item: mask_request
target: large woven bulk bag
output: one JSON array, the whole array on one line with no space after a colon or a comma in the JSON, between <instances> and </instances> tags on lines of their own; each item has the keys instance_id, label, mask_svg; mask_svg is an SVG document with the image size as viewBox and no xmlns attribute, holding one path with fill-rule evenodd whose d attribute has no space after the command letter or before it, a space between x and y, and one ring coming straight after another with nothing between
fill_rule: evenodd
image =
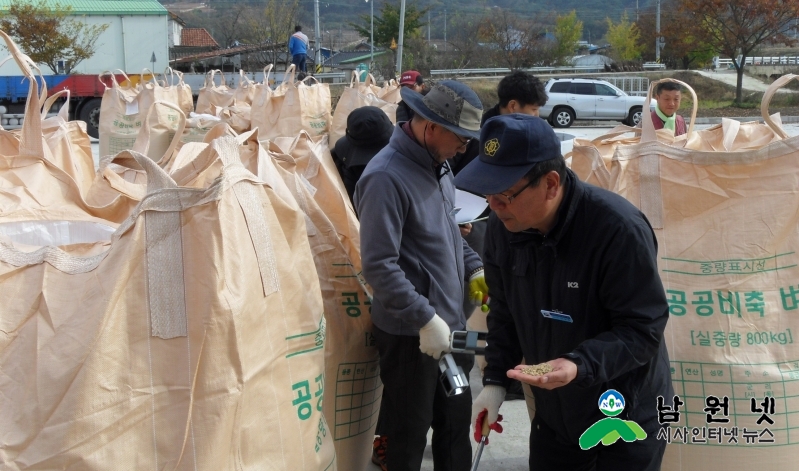
<instances>
[{"instance_id":1,"label":"large woven bulk bag","mask_svg":"<svg viewBox=\"0 0 799 471\"><path fill-rule=\"evenodd\" d=\"M383 110L393 124L396 124L396 118L397 102L391 102L379 97L377 93L382 91L380 88L373 85L374 79L370 73L366 82L358 82L358 72L353 70L350 86L344 89L335 109L330 130L329 146L333 148L338 140L346 134L347 118L352 111L360 107L367 106L374 106Z\"/></svg>"},{"instance_id":2,"label":"large woven bulk bag","mask_svg":"<svg viewBox=\"0 0 799 471\"><path fill-rule=\"evenodd\" d=\"M319 83L312 75L300 82L296 82L294 75L295 65L292 64L284 74L284 81L273 91L267 92L263 86L253 99L253 106L251 112L251 128L259 128L259 137L263 140L281 137L294 137L303 130L312 136L319 136L330 132L331 109L332 105L329 84Z\"/></svg>"},{"instance_id":3,"label":"large woven bulk bag","mask_svg":"<svg viewBox=\"0 0 799 471\"><path fill-rule=\"evenodd\" d=\"M63 239L60 247L43 247L31 252L26 240L4 238L0 246L0 285L5 293L13 292L0 309L0 469L24 469L331 470L336 468L331 436L321 411L325 385L323 362L325 327L319 288L302 213L241 166L235 140L226 136L211 143L208 186L182 188L151 159L135 151L128 154L147 175L147 193L136 210L107 241L84 240L78 247Z\"/></svg>"},{"instance_id":4,"label":"large woven bulk bag","mask_svg":"<svg viewBox=\"0 0 799 471\"><path fill-rule=\"evenodd\" d=\"M295 140L282 139L269 143L268 153L307 217L308 236L312 249L324 302L327 326L325 366L330 399L325 401L324 411L333 432L339 469L365 471L370 465L371 447L381 402L383 385L379 377L378 354L372 338L371 305L371 291L361 274L360 245L357 237L359 226L332 160L326 145L326 137L316 140L302 132Z\"/></svg>"},{"instance_id":5,"label":"large woven bulk bag","mask_svg":"<svg viewBox=\"0 0 799 471\"><path fill-rule=\"evenodd\" d=\"M659 439L669 441L662 469L668 470L700 469L714 471L754 468L771 469L793 469L799 449L794 423L799 407L794 398L799 396L799 352L792 335L799 330L799 288L799 264L796 259L799 252L799 137L786 138L783 130L764 112L764 118L780 139L766 139L760 147L747 145L736 137L729 140L742 150L694 150L657 141L650 115L645 113L640 144L616 147L612 162L610 187L644 211L657 235L659 271L668 296L670 316L665 335L670 357L674 390L683 403L676 415L667 412L661 419L680 418ZM783 85L788 79L776 82L770 91ZM761 418L764 412L774 424ZM767 109L768 92L763 103Z\"/></svg>"},{"instance_id":6,"label":"large woven bulk bag","mask_svg":"<svg viewBox=\"0 0 799 471\"><path fill-rule=\"evenodd\" d=\"M233 101L235 90L228 87L226 81L224 74L221 70L210 70L206 76L204 86L199 90L195 111L199 114L213 114L211 111L211 105L222 107L229 106ZM216 85L215 76L218 72L220 77L220 85Z\"/></svg>"}]
</instances>

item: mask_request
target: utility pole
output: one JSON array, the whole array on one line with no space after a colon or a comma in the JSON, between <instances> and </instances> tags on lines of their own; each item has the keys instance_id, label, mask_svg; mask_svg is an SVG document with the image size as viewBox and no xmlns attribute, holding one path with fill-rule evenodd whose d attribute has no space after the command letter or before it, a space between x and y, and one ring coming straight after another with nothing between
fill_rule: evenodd
<instances>
[{"instance_id":1,"label":"utility pole","mask_svg":"<svg viewBox=\"0 0 799 471\"><path fill-rule=\"evenodd\" d=\"M406 0L401 0L400 16L399 21L399 38L397 50L397 74L401 74L402 68L402 59L403 47L404 33L405 11Z\"/></svg>"},{"instance_id":2,"label":"utility pole","mask_svg":"<svg viewBox=\"0 0 799 471\"><path fill-rule=\"evenodd\" d=\"M444 11L444 52L448 51L447 50L447 10L445 6Z\"/></svg>"},{"instance_id":3,"label":"utility pole","mask_svg":"<svg viewBox=\"0 0 799 471\"><path fill-rule=\"evenodd\" d=\"M315 64L316 70L320 70L321 64L322 64L321 57L321 33L319 19L319 0L315 0Z\"/></svg>"},{"instance_id":4,"label":"utility pole","mask_svg":"<svg viewBox=\"0 0 799 471\"><path fill-rule=\"evenodd\" d=\"M373 67L374 61L374 4L375 0L372 0L370 4L371 4L371 17L370 40L370 67Z\"/></svg>"},{"instance_id":5,"label":"utility pole","mask_svg":"<svg viewBox=\"0 0 799 471\"><path fill-rule=\"evenodd\" d=\"M430 33L431 29L430 24L430 10L428 10L428 22L427 27L428 25L427 32L428 32L427 36L428 46L430 42Z\"/></svg>"},{"instance_id":6,"label":"utility pole","mask_svg":"<svg viewBox=\"0 0 799 471\"><path fill-rule=\"evenodd\" d=\"M657 0L656 5L657 5L656 16L656 62L660 63L660 50L662 43L661 36L660 21L661 17L660 4L660 0Z\"/></svg>"},{"instance_id":7,"label":"utility pole","mask_svg":"<svg viewBox=\"0 0 799 471\"><path fill-rule=\"evenodd\" d=\"M640 21L639 20L639 0L636 0L636 22Z\"/></svg>"}]
</instances>

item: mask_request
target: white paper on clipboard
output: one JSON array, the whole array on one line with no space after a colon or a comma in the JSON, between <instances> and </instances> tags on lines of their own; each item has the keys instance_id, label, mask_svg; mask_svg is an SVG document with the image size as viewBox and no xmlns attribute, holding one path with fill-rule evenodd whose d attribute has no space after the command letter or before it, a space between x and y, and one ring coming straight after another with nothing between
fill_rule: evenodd
<instances>
[{"instance_id":1,"label":"white paper on clipboard","mask_svg":"<svg viewBox=\"0 0 799 471\"><path fill-rule=\"evenodd\" d=\"M478 218L485 210L488 204L484 197L475 195L471 193L456 189L455 207L459 209L459 210L455 216L456 224L463 224L471 222Z\"/></svg>"}]
</instances>

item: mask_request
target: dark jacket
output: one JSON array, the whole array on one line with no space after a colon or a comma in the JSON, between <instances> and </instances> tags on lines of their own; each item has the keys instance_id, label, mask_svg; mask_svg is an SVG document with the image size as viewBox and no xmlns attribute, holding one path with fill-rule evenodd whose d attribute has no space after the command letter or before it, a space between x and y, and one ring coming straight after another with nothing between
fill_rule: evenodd
<instances>
[{"instance_id":1,"label":"dark jacket","mask_svg":"<svg viewBox=\"0 0 799 471\"><path fill-rule=\"evenodd\" d=\"M480 143L478 139L472 139L463 153L456 154L450 161L453 173L457 176L458 172L478 156ZM499 116L499 103L483 113L481 120L481 126L489 119L496 116Z\"/></svg>"},{"instance_id":2,"label":"dark jacket","mask_svg":"<svg viewBox=\"0 0 799 471\"><path fill-rule=\"evenodd\" d=\"M380 329L390 334L416 336L419 330L437 314L454 330L464 330L466 321L462 305L465 283L470 272L482 266L481 260L462 238L453 215L455 192L453 177L446 166L439 172L430 154L397 125L388 145L370 161L356 186L355 203L362 224L360 233L363 275L373 290L372 321Z\"/></svg>"},{"instance_id":3,"label":"dark jacket","mask_svg":"<svg viewBox=\"0 0 799 471\"><path fill-rule=\"evenodd\" d=\"M575 444L586 429L604 417L597 406L600 395L609 389L616 389L625 397L626 406L620 418L637 422L648 433L655 433L657 426L657 396L662 395L669 404L673 395L669 361L663 335L668 317L668 305L657 267L657 245L654 233L645 216L621 196L581 182L569 170L556 225L546 236L537 231L509 232L495 214L490 215L485 248L485 271L491 300L490 305L484 384L508 385L506 371L518 365L524 356L528 364L537 364L561 357L570 358L578 364L578 375L572 383L550 391L533 387L537 416L561 437ZM542 310L560 312L571 317L573 323L544 318Z\"/></svg>"},{"instance_id":4,"label":"dark jacket","mask_svg":"<svg viewBox=\"0 0 799 471\"><path fill-rule=\"evenodd\" d=\"M396 123L407 122L405 121L410 121L413 116L414 112L405 102L401 100L398 104L395 117L396 117Z\"/></svg>"}]
</instances>

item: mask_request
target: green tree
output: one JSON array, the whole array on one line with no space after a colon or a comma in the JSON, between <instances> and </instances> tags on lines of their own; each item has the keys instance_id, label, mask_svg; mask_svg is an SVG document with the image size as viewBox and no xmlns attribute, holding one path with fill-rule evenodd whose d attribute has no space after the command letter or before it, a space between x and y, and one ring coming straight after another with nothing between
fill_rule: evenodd
<instances>
[{"instance_id":1,"label":"green tree","mask_svg":"<svg viewBox=\"0 0 799 471\"><path fill-rule=\"evenodd\" d=\"M556 21L554 34L556 41L555 55L559 62L574 55L579 40L582 36L583 28L583 22L577 19L576 11L572 10L571 12L565 15L557 16Z\"/></svg>"},{"instance_id":2,"label":"green tree","mask_svg":"<svg viewBox=\"0 0 799 471\"><path fill-rule=\"evenodd\" d=\"M98 37L110 26L106 24L89 25L70 16L73 7L56 3L52 9L44 0L40 0L36 3L20 0L11 3L8 11L0 17L0 28L16 41L24 53L28 55L34 62L45 64L55 72L58 68L58 60L65 60L65 71L68 75L80 62L93 56L96 51Z\"/></svg>"},{"instance_id":3,"label":"green tree","mask_svg":"<svg viewBox=\"0 0 799 471\"><path fill-rule=\"evenodd\" d=\"M606 38L612 49L612 54L617 59L621 61L631 61L639 58L643 49L640 43L640 32L636 24L629 21L627 13L625 12L618 23L614 24L609 18L605 19L608 25L608 30L606 34Z\"/></svg>"},{"instance_id":4,"label":"green tree","mask_svg":"<svg viewBox=\"0 0 799 471\"><path fill-rule=\"evenodd\" d=\"M388 1L383 4L380 15L374 15L374 42L376 46L390 47L392 40L398 40L399 32L400 3ZM421 28L427 24L422 21L427 12L427 8L421 9L414 3L408 3L405 9L404 38L421 38ZM349 23L361 36L369 40L371 28L371 14L364 14L360 16L362 23Z\"/></svg>"}]
</instances>

